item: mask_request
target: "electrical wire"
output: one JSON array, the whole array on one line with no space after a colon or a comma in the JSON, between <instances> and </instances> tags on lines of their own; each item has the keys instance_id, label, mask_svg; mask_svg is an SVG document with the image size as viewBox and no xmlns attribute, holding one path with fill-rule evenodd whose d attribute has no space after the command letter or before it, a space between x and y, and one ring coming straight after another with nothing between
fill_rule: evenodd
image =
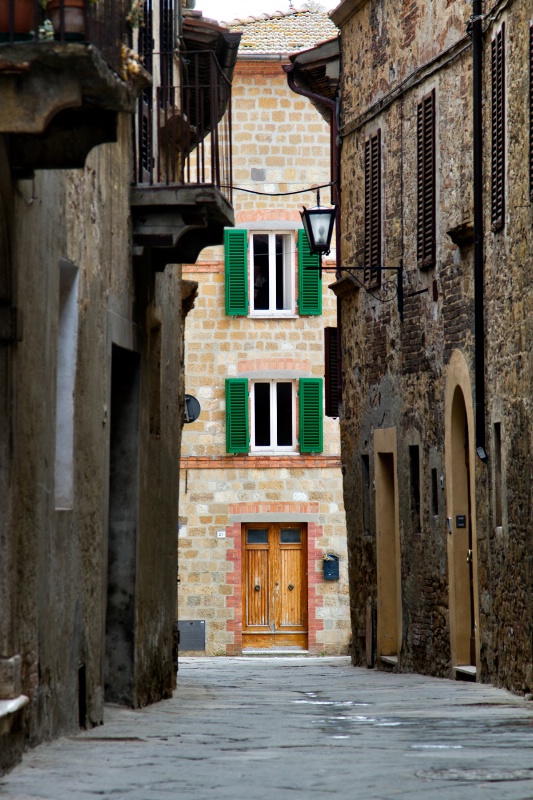
<instances>
[{"instance_id":1,"label":"electrical wire","mask_svg":"<svg viewBox=\"0 0 533 800\"><path fill-rule=\"evenodd\" d=\"M311 187L303 189L286 192L266 192L255 190L247 189L243 187L223 185L221 188L234 190L235 191L240 191L252 194L275 197L302 194L316 191L320 189L330 187L336 184L336 182L330 182L325 184Z\"/></svg>"}]
</instances>

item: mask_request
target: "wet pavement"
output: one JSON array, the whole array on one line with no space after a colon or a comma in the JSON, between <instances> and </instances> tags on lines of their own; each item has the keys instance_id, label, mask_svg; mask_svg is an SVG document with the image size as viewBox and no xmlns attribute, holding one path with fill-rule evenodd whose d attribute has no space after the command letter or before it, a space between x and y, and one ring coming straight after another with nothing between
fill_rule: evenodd
<instances>
[{"instance_id":1,"label":"wet pavement","mask_svg":"<svg viewBox=\"0 0 533 800\"><path fill-rule=\"evenodd\" d=\"M0 780L0 797L4 800L97 800L240 800L343 799L373 800L465 798L469 800L533 800L533 703L486 685L435 679L418 675L398 675L351 667L348 658L282 658L182 659L174 698L137 711L107 706L105 726L46 744L26 754L23 763Z\"/></svg>"}]
</instances>

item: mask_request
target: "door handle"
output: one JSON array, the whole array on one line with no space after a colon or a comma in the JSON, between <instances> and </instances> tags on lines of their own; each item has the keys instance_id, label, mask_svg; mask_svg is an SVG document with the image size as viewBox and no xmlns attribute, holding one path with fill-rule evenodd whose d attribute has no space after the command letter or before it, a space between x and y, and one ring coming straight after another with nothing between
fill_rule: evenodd
<instances>
[{"instance_id":1,"label":"door handle","mask_svg":"<svg viewBox=\"0 0 533 800\"><path fill-rule=\"evenodd\" d=\"M258 590L259 592L261 588L259 584L256 584L254 588L257 593Z\"/></svg>"},{"instance_id":2,"label":"door handle","mask_svg":"<svg viewBox=\"0 0 533 800\"><path fill-rule=\"evenodd\" d=\"M473 556L472 549L468 549L466 561L468 562L466 563L472 563Z\"/></svg>"},{"instance_id":3,"label":"door handle","mask_svg":"<svg viewBox=\"0 0 533 800\"><path fill-rule=\"evenodd\" d=\"M294 586L291 584L288 585L288 590L291 591L294 589Z\"/></svg>"}]
</instances>

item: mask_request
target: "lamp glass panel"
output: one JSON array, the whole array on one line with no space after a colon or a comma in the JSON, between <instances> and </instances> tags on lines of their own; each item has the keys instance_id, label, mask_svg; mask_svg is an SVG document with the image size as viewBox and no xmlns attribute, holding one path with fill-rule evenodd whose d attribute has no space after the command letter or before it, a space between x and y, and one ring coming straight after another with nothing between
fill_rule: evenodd
<instances>
[{"instance_id":1,"label":"lamp glass panel","mask_svg":"<svg viewBox=\"0 0 533 800\"><path fill-rule=\"evenodd\" d=\"M331 212L327 211L322 212L313 212L310 216L310 221L313 233L313 237L315 245L320 246L328 246L328 236L330 229Z\"/></svg>"}]
</instances>

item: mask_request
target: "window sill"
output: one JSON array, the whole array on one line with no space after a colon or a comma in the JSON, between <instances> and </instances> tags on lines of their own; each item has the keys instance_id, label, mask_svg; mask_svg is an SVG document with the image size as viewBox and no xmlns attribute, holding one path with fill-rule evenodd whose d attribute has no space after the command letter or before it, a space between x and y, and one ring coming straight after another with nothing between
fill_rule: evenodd
<instances>
[{"instance_id":1,"label":"window sill","mask_svg":"<svg viewBox=\"0 0 533 800\"><path fill-rule=\"evenodd\" d=\"M286 313L273 313L270 312L262 314L258 313L249 314L247 318L250 319L277 319L275 320L284 319L298 319L299 315L295 314L294 312Z\"/></svg>"},{"instance_id":2,"label":"window sill","mask_svg":"<svg viewBox=\"0 0 533 800\"><path fill-rule=\"evenodd\" d=\"M270 456L274 457L287 456L297 456L301 454L296 450L292 451L279 449L275 450L257 449L251 448L248 455L253 456Z\"/></svg>"}]
</instances>

